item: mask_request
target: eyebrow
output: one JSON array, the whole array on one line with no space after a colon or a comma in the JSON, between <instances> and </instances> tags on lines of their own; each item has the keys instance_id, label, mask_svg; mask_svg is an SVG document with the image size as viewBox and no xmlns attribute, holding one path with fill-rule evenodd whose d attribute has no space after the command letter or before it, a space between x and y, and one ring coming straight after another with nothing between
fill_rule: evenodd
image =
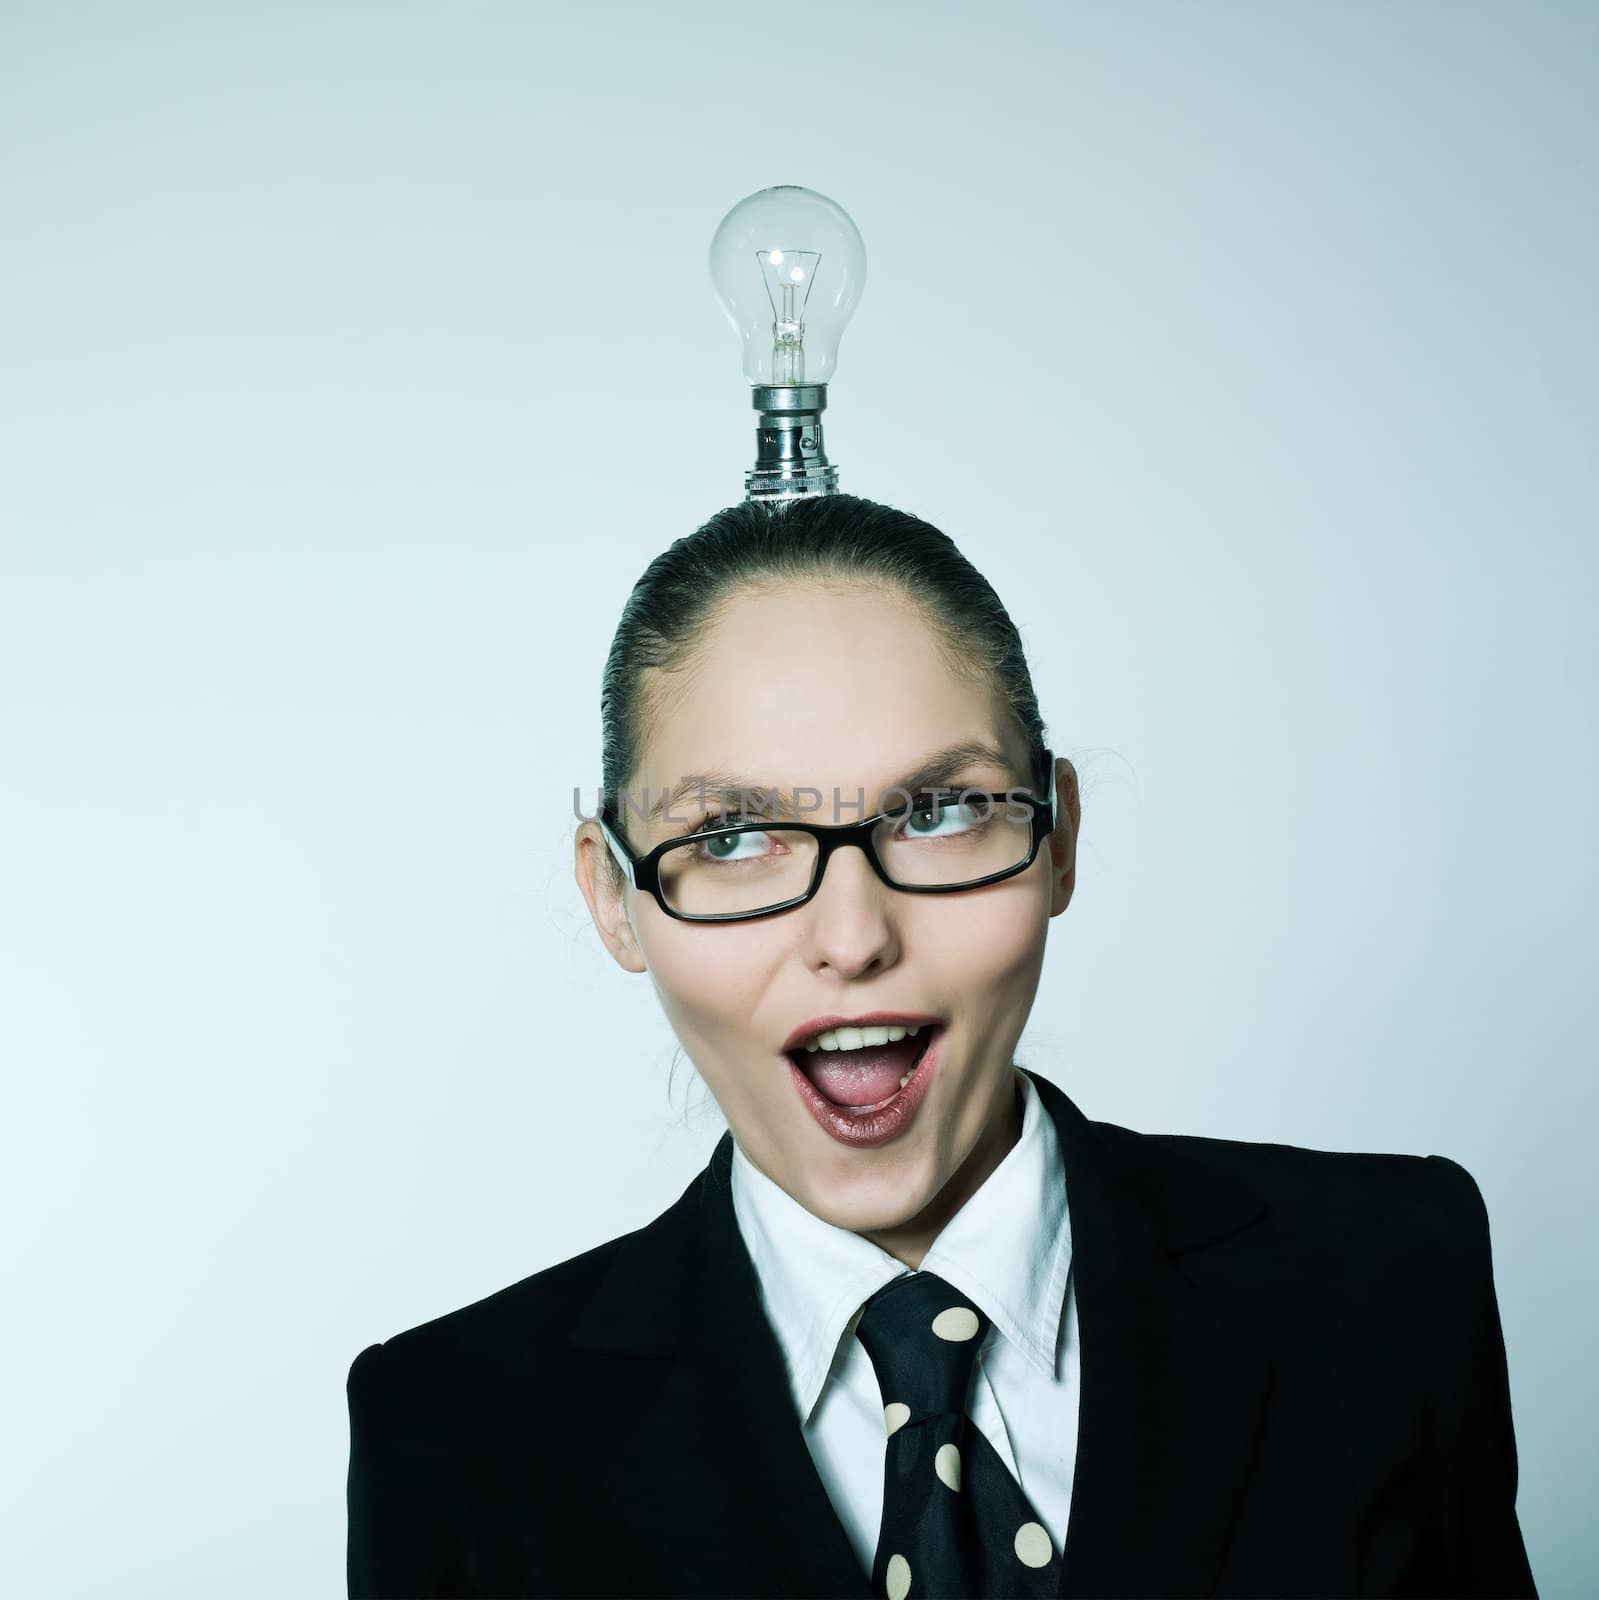
<instances>
[{"instance_id":1,"label":"eyebrow","mask_svg":"<svg viewBox=\"0 0 1599 1600\"><path fill-rule=\"evenodd\" d=\"M1009 769L1010 763L1005 754L989 741L976 739L954 742L928 755L916 768L885 789L902 789L914 794L924 788L949 788L960 774L973 765L987 764ZM653 822L680 800L704 791L708 797L721 791L746 791L761 798L766 809L777 815L793 815L792 797L784 795L779 785L758 783L739 774L708 772L687 775L650 806L645 819Z\"/></svg>"}]
</instances>

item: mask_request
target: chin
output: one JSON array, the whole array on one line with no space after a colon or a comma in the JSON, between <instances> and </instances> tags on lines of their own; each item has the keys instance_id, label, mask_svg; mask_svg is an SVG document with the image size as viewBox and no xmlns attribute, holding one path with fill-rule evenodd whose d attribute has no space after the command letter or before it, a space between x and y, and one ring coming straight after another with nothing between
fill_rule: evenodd
<instances>
[{"instance_id":1,"label":"chin","mask_svg":"<svg viewBox=\"0 0 1599 1600\"><path fill-rule=\"evenodd\" d=\"M939 1185L894 1180L884 1175L879 1182L863 1178L856 1183L854 1198L841 1197L837 1189L808 1193L805 1204L814 1214L837 1227L862 1234L888 1231L906 1226L923 1212L936 1196Z\"/></svg>"}]
</instances>

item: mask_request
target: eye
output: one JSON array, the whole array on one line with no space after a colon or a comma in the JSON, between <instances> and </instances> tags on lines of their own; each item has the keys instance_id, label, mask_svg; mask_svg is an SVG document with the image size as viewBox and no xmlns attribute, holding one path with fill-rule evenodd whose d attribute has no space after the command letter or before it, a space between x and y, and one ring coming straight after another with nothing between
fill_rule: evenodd
<instances>
[{"instance_id":1,"label":"eye","mask_svg":"<svg viewBox=\"0 0 1599 1600\"><path fill-rule=\"evenodd\" d=\"M768 834L764 829L744 832L713 832L688 847L699 859L714 863L746 861L758 859L768 853ZM701 833L719 828L731 828L747 822L766 822L765 818L736 811L706 817L696 824L692 831Z\"/></svg>"},{"instance_id":2,"label":"eye","mask_svg":"<svg viewBox=\"0 0 1599 1600\"><path fill-rule=\"evenodd\" d=\"M699 842L706 858L712 861L723 861L753 858L763 853L762 844L766 837L763 831L715 834Z\"/></svg>"},{"instance_id":3,"label":"eye","mask_svg":"<svg viewBox=\"0 0 1599 1600\"><path fill-rule=\"evenodd\" d=\"M938 800L930 798L918 800L905 818L904 832L907 837L916 838L957 835L982 826L987 822L992 806L991 800L985 795L975 795L963 800ZM942 826L951 821L955 826Z\"/></svg>"}]
</instances>

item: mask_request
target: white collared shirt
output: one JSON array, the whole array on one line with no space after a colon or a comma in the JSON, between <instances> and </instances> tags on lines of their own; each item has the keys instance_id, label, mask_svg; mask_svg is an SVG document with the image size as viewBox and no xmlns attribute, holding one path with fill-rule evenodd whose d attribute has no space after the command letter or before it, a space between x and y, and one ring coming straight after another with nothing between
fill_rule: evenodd
<instances>
[{"instance_id":1,"label":"white collared shirt","mask_svg":"<svg viewBox=\"0 0 1599 1600\"><path fill-rule=\"evenodd\" d=\"M1060 1553L1066 1533L1076 1460L1080 1361L1064 1168L1057 1131L1028 1074L1014 1067L1025 1102L1020 1137L982 1186L946 1224L923 1259L921 1270L938 1274L979 1306L993 1323L978 1351L968 1405L970 1416L1017 1479ZM862 1235L829 1224L804 1207L750 1162L735 1138L730 1177L735 1216L759 1278L764 1308L783 1351L806 1445L865 1572L872 1568L881 1525L887 1435L877 1374L854 1329L867 1297L911 1269Z\"/></svg>"}]
</instances>

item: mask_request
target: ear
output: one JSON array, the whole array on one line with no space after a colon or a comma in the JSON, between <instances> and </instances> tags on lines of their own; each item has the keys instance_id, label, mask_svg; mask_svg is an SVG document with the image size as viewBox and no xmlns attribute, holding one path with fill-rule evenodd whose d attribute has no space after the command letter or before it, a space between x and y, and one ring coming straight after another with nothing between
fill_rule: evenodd
<instances>
[{"instance_id":1,"label":"ear","mask_svg":"<svg viewBox=\"0 0 1599 1600\"><path fill-rule=\"evenodd\" d=\"M646 971L647 967L627 910L627 899L633 892L631 886L619 880L608 846L596 823L588 819L581 824L575 837L575 877L590 911L595 927L610 954L625 970L637 973Z\"/></svg>"},{"instance_id":2,"label":"ear","mask_svg":"<svg viewBox=\"0 0 1599 1600\"><path fill-rule=\"evenodd\" d=\"M1052 918L1064 911L1070 902L1075 884L1076 847L1081 815L1078 775L1072 762L1064 756L1057 756L1055 764L1054 780L1056 787L1056 826L1048 841L1054 881L1050 910Z\"/></svg>"}]
</instances>

